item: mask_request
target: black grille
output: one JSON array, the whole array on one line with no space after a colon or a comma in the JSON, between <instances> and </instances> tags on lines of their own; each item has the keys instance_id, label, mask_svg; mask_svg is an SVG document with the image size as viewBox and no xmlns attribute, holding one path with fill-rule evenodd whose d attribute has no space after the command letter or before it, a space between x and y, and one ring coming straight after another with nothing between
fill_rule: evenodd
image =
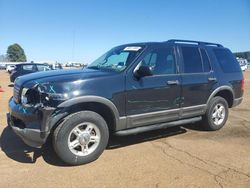
<instances>
[{"instance_id":1,"label":"black grille","mask_svg":"<svg viewBox=\"0 0 250 188\"><path fill-rule=\"evenodd\" d=\"M14 91L13 96L16 103L19 103L20 101L20 95L19 90L20 92L20 87L18 87L15 83L14 87Z\"/></svg>"}]
</instances>

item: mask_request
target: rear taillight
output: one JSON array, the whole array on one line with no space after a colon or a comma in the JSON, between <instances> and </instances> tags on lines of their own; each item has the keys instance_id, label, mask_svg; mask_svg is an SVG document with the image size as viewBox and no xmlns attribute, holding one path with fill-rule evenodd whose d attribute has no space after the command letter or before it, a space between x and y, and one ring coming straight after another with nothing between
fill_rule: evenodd
<instances>
[{"instance_id":1,"label":"rear taillight","mask_svg":"<svg viewBox=\"0 0 250 188\"><path fill-rule=\"evenodd\" d=\"M241 81L241 89L244 90L245 81L244 80L244 76L243 79Z\"/></svg>"}]
</instances>

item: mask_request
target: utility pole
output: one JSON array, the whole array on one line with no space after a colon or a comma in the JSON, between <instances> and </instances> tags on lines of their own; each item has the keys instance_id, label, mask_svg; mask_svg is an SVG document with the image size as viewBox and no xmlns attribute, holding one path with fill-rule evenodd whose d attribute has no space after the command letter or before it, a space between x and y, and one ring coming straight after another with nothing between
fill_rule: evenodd
<instances>
[{"instance_id":1,"label":"utility pole","mask_svg":"<svg viewBox=\"0 0 250 188\"><path fill-rule=\"evenodd\" d=\"M75 40L76 34L76 30L74 30L73 33L73 37L72 50L72 61L74 61L75 57Z\"/></svg>"}]
</instances>

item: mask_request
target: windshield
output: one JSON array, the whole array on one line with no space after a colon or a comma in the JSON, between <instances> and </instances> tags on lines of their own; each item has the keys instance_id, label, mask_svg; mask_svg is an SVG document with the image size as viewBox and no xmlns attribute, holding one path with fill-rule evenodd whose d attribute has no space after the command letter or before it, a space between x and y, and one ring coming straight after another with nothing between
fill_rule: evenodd
<instances>
[{"instance_id":1,"label":"windshield","mask_svg":"<svg viewBox=\"0 0 250 188\"><path fill-rule=\"evenodd\" d=\"M92 63L87 66L87 68L96 69L108 69L113 70L119 72L121 72L127 68L131 63L141 52L143 48L142 46L120 46L112 49L103 55Z\"/></svg>"}]
</instances>

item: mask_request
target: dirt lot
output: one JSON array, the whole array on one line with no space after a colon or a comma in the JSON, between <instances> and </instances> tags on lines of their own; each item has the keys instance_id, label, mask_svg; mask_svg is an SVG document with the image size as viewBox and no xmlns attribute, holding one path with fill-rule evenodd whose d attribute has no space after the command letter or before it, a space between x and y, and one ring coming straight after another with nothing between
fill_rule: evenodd
<instances>
[{"instance_id":1,"label":"dirt lot","mask_svg":"<svg viewBox=\"0 0 250 188\"><path fill-rule=\"evenodd\" d=\"M244 102L238 107L231 110L228 122L222 130L215 132L204 132L197 129L197 127L190 125L183 127L156 131L135 136L119 137L112 137L108 147L98 160L89 164L75 167L66 166L57 158L49 145L44 146L42 149L35 149L28 147L16 136L12 132L7 126L6 120L7 106L8 100L12 94L12 88L9 81L9 75L4 71L0 71L0 84L5 91L4 93L0 93L0 168L0 187L109 187L214 187L250 187L250 122L249 118L250 114L250 71L245 73L245 87Z\"/></svg>"}]
</instances>

